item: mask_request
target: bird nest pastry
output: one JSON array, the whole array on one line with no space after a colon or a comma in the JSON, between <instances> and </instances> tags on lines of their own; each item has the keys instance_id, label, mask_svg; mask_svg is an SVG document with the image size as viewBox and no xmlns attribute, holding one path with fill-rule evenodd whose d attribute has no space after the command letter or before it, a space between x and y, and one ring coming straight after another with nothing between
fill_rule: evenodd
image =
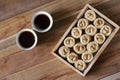
<instances>
[{"instance_id":1,"label":"bird nest pastry","mask_svg":"<svg viewBox=\"0 0 120 80\"><path fill-rule=\"evenodd\" d=\"M118 31L119 27L119 26L105 16L101 13L88 4L87 4L81 12L77 17L73 23L70 26L61 39L53 50L52 53L56 56L66 64L72 68L74 70L83 76L85 76L96 61L97 59L103 51L107 46L110 41L116 33Z\"/></svg>"}]
</instances>

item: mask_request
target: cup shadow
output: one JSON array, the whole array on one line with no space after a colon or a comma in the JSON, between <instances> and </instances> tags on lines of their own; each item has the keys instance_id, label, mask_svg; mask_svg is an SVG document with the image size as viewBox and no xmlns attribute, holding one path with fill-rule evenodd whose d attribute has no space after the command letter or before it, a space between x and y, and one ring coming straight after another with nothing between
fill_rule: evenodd
<instances>
[{"instance_id":1,"label":"cup shadow","mask_svg":"<svg viewBox=\"0 0 120 80\"><path fill-rule=\"evenodd\" d=\"M65 17L67 16L63 16L63 13L65 15L69 15L69 11L65 10L61 10L57 11L52 13L52 14L54 22L52 28L51 27L50 31L43 33L36 32L38 36L39 41L38 39L38 45L40 45L45 43L54 42L52 41L56 42L56 39L58 42L58 40L69 26L75 18L76 16L77 15L69 16Z\"/></svg>"}]
</instances>

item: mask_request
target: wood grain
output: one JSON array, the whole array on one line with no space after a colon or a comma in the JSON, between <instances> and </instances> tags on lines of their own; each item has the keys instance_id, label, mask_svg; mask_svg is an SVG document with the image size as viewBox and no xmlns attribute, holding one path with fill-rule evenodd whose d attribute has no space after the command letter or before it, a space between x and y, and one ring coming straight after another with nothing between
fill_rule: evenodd
<instances>
[{"instance_id":1,"label":"wood grain","mask_svg":"<svg viewBox=\"0 0 120 80\"><path fill-rule=\"evenodd\" d=\"M23 12L24 12L28 11L37 7L41 6L50 2L55 1L53 0L39 0L35 1L31 0L9 0L3 1L5 0L0 0L0 21L7 19Z\"/></svg>"},{"instance_id":2,"label":"wood grain","mask_svg":"<svg viewBox=\"0 0 120 80\"><path fill-rule=\"evenodd\" d=\"M35 9L30 8L29 7L28 12L27 9L23 9L19 11L19 6L17 11L13 10L12 15L8 13L9 16L3 18L7 20L5 20L0 22L0 41L0 45L3 45L3 43L9 42L13 39L14 40L10 43L11 47L9 46L0 47L0 56L2 53L6 54L0 57L0 79L6 80L51 80L55 79L59 76L58 80L63 80L72 79L77 80L81 79L84 80L88 79L91 80L95 80L109 74L114 73L120 71L120 55L117 53L120 53L120 30L118 33L104 52L104 53L99 59L93 67L85 78L83 78L68 67L62 63L50 54L50 52L54 46L55 45L74 19L80 10L86 3L90 3L101 12L120 25L120 19L119 21L120 15L120 10L119 12L120 4L119 6L120 1L118 0L103 0L105 1L99 0L78 0L80 1L72 0L55 0L53 1L43 2L47 4L41 5L37 4L37 2L34 5ZM53 28L48 32L44 34L38 34L41 39L41 40L37 47L30 51L23 51L18 49L15 42L15 38L10 38L20 30L27 27L27 28L31 28L31 23L30 23L32 15L36 12L41 10L45 10L49 12L53 15L55 21L54 24ZM24 5L21 7L25 7L25 3ZM51 36L47 38L46 37L46 36ZM48 70L50 71L48 73L47 69ZM9 8L7 11L9 12ZM47 66L52 65L49 67ZM28 0L28 4L29 2L29 0ZM12 2L11 5L13 5ZM3 20L2 18L0 19Z\"/></svg>"},{"instance_id":3,"label":"wood grain","mask_svg":"<svg viewBox=\"0 0 120 80\"><path fill-rule=\"evenodd\" d=\"M16 35L14 35L10 37L0 41L0 51L1 55L0 53L0 58L10 55L13 53L15 53L21 51L17 46L15 40Z\"/></svg>"},{"instance_id":4,"label":"wood grain","mask_svg":"<svg viewBox=\"0 0 120 80\"><path fill-rule=\"evenodd\" d=\"M68 67L58 60L57 59L53 59L49 61L42 64L40 64L25 70L19 72L6 77L6 78L2 80L17 80L15 79L20 80L74 80L72 79L77 80L96 80L104 76L106 76L106 74L111 72L116 71L116 72L120 70L120 69L119 65L118 67L116 67L110 63L112 63L112 60L108 60L110 61L109 64L108 64L104 66L104 63L100 63L100 66L99 64L97 65L93 68L91 73L90 73L85 77L83 77L78 74ZM118 59L117 59L114 61L120 60L120 58ZM120 63L118 64L120 65ZM54 70L53 68L54 66ZM117 69L119 70L116 70Z\"/></svg>"}]
</instances>

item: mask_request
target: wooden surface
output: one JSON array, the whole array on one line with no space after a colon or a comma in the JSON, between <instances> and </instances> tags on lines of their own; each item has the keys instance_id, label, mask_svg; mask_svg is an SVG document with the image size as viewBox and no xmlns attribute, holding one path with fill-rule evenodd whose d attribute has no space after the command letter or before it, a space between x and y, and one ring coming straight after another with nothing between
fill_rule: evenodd
<instances>
[{"instance_id":1,"label":"wooden surface","mask_svg":"<svg viewBox=\"0 0 120 80\"><path fill-rule=\"evenodd\" d=\"M36 0L38 1L30 0L11 0L3 1L5 0L0 0L0 30L0 80L96 80L106 76L120 71L120 29L109 45L97 61L92 68L84 78L71 69L53 56L50 52L64 33L72 22L77 16L78 13L83 7L86 3L89 3L97 9L119 25L120 25L120 0ZM38 34L41 39L37 47L30 51L26 51L20 50L17 46L15 42L15 37L17 32L22 29L26 27L31 28L31 23L30 23L32 15L36 12L42 10L44 10L49 12L53 15L54 19L54 25L52 29L48 32L44 34Z\"/></svg>"}]
</instances>

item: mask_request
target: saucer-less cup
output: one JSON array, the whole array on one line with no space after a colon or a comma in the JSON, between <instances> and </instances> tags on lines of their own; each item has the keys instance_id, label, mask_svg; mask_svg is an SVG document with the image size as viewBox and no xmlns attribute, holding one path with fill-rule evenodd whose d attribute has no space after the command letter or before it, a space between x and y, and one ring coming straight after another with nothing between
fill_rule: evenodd
<instances>
[{"instance_id":1,"label":"saucer-less cup","mask_svg":"<svg viewBox=\"0 0 120 80\"><path fill-rule=\"evenodd\" d=\"M50 30L53 24L53 19L51 15L49 15L51 14L45 11L40 11L36 13L35 13L32 18L31 23L34 30L38 32L42 33L46 32Z\"/></svg>"},{"instance_id":2,"label":"saucer-less cup","mask_svg":"<svg viewBox=\"0 0 120 80\"><path fill-rule=\"evenodd\" d=\"M23 49L24 50L29 50L33 49L36 45L38 41L38 39L37 35L35 31L31 29L21 29L23 30L19 31L16 37L16 42L19 48Z\"/></svg>"}]
</instances>

